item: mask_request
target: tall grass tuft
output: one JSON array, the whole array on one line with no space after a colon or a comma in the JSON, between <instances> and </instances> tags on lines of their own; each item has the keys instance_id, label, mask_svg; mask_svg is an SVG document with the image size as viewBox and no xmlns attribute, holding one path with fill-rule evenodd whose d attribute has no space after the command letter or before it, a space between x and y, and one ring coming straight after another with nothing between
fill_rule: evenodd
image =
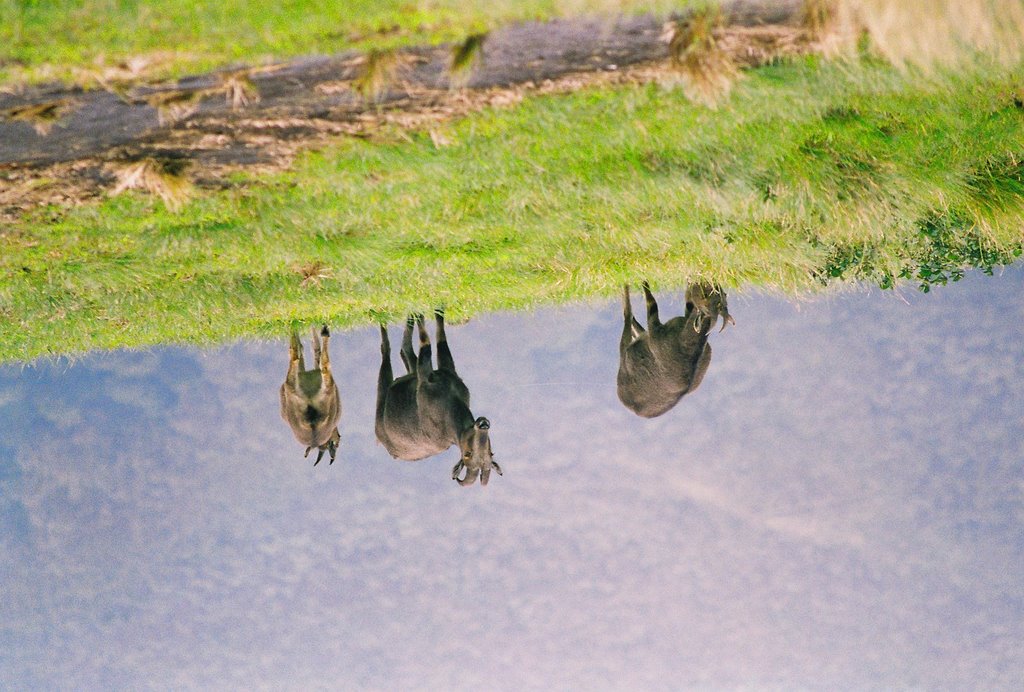
<instances>
[{"instance_id":1,"label":"tall grass tuft","mask_svg":"<svg viewBox=\"0 0 1024 692\"><path fill-rule=\"evenodd\" d=\"M821 41L835 32L839 15L838 0L804 0L800 12L800 24L812 40Z\"/></svg>"},{"instance_id":2,"label":"tall grass tuft","mask_svg":"<svg viewBox=\"0 0 1024 692\"><path fill-rule=\"evenodd\" d=\"M394 84L397 80L401 65L401 59L399 53L393 49L374 49L361 58L362 63L360 72L353 83L353 87L366 101L379 102L390 86Z\"/></svg>"},{"instance_id":3,"label":"tall grass tuft","mask_svg":"<svg viewBox=\"0 0 1024 692\"><path fill-rule=\"evenodd\" d=\"M737 66L719 44L716 33L723 25L723 15L718 5L706 4L696 9L684 19L670 21L666 24L662 38L668 43L671 61L679 77L678 81L687 97L694 101L713 107L727 96L738 75Z\"/></svg>"},{"instance_id":4,"label":"tall grass tuft","mask_svg":"<svg viewBox=\"0 0 1024 692\"><path fill-rule=\"evenodd\" d=\"M248 71L241 71L225 75L222 79L221 89L224 94L227 103L235 111L259 101L259 92L248 76Z\"/></svg>"},{"instance_id":5,"label":"tall grass tuft","mask_svg":"<svg viewBox=\"0 0 1024 692\"><path fill-rule=\"evenodd\" d=\"M483 46L487 37L487 33L477 33L469 36L462 42L453 47L449 73L450 82L453 88L461 88L467 85L472 75L474 69L481 59Z\"/></svg>"}]
</instances>

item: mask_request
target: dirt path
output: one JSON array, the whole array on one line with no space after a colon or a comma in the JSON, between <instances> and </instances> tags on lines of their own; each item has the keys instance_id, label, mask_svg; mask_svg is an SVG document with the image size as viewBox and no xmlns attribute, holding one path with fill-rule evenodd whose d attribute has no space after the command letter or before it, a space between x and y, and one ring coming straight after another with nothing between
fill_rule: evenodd
<instances>
[{"instance_id":1,"label":"dirt path","mask_svg":"<svg viewBox=\"0 0 1024 692\"><path fill-rule=\"evenodd\" d=\"M0 95L0 218L14 219L32 207L48 203L70 205L107 195L124 181L124 169L147 159L170 171L184 172L192 183L209 189L224 186L225 173L240 169L278 169L288 165L299 150L317 146L336 136L369 136L382 126L423 127L482 108L514 104L527 93L572 91L594 84L652 81L673 69L661 22L649 16L606 21L581 19L514 25L492 32L484 40L469 71L452 75L452 46L414 48L373 59L357 53L299 59L266 67L211 73L167 84L87 91L53 86ZM798 1L742 0L729 5L727 26L719 32L719 43L741 67L761 64L783 53L806 50L809 42L794 25Z\"/></svg>"}]
</instances>

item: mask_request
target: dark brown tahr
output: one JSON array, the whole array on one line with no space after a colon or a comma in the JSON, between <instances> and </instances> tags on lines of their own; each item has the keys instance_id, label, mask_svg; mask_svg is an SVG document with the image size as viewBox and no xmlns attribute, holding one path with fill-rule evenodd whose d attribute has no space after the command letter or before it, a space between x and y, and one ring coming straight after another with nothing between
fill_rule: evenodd
<instances>
[{"instance_id":1,"label":"dark brown tahr","mask_svg":"<svg viewBox=\"0 0 1024 692\"><path fill-rule=\"evenodd\" d=\"M420 460L437 454L457 443L461 458L452 471L452 478L462 485L471 485L479 478L483 485L487 484L492 469L502 476L502 468L494 461L489 435L490 422L484 417L475 418L470 410L470 395L467 387L457 373L444 330L443 311L436 311L438 362L436 370L432 366L432 350L422 315L407 318L400 354L408 374L393 379L389 340L386 327L380 326L382 361L379 374L375 426L376 437L394 458L411 461ZM417 358L412 345L412 333L414 322L418 325L420 348Z\"/></svg>"},{"instance_id":2,"label":"dark brown tahr","mask_svg":"<svg viewBox=\"0 0 1024 692\"><path fill-rule=\"evenodd\" d=\"M303 356L303 347L297 333L292 333L289 350L289 366L285 380L280 389L281 416L290 426L297 440L306 446L305 457L315 446L319 451L314 466L320 462L325 452L329 452L330 464L334 462L340 438L337 425L341 415L340 396L332 374L328 349L330 332L325 324L320 331L319 341L315 328L311 336L315 367L306 371Z\"/></svg>"},{"instance_id":3,"label":"dark brown tahr","mask_svg":"<svg viewBox=\"0 0 1024 692\"><path fill-rule=\"evenodd\" d=\"M707 335L721 316L723 321L722 328L735 322L729 314L724 290L706 283L690 285L686 292L686 313L663 324L659 318L656 301L646 282L642 285L647 304L648 326L646 331L633 316L629 286L624 286L623 301L624 323L620 344L620 364L617 379L617 391L620 401L637 415L649 418L660 416L675 406L681 398L699 387L711 360L711 349Z\"/></svg>"}]
</instances>

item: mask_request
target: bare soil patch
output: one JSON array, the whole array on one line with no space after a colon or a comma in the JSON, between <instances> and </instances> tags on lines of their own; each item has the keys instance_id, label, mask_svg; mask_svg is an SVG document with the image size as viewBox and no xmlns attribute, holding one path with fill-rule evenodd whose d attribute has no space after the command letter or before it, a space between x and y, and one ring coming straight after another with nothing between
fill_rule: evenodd
<instances>
[{"instance_id":1,"label":"bare soil patch","mask_svg":"<svg viewBox=\"0 0 1024 692\"><path fill-rule=\"evenodd\" d=\"M33 208L53 203L63 206L79 204L159 178L159 171L186 178L183 187L214 189L228 185L231 172L278 170L289 165L297 153L343 136L372 137L383 129L422 129L484 108L512 106L529 94L570 92L594 86L674 80L678 73L663 22L650 16L614 20L578 19L510 26L478 38L469 57L464 46L420 47L380 56L352 53L329 57L309 57L262 67L226 70L162 84L133 84L90 91L56 85L0 94L0 219L14 220ZM813 51L815 42L797 23L797 2L734 2L715 34L717 47L738 67L759 66L783 56Z\"/></svg>"}]
</instances>

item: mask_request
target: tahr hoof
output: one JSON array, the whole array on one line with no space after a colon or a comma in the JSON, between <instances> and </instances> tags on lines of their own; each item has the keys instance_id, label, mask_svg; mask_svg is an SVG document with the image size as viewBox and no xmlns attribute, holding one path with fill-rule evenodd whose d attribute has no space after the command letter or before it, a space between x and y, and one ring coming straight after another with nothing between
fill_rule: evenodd
<instances>
[{"instance_id":1,"label":"tahr hoof","mask_svg":"<svg viewBox=\"0 0 1024 692\"><path fill-rule=\"evenodd\" d=\"M330 331L327 325L325 323L322 327L320 332L321 336L328 337L330 336Z\"/></svg>"}]
</instances>

